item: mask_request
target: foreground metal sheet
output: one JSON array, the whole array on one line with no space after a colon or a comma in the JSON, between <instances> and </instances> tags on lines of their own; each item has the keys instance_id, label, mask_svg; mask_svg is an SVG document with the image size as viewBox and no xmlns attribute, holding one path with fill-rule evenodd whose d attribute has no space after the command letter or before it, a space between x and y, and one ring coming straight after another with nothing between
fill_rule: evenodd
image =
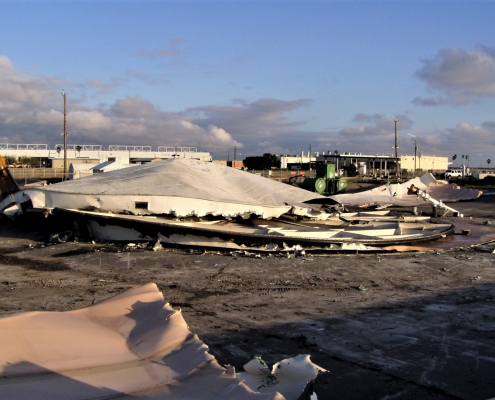
<instances>
[{"instance_id":1,"label":"foreground metal sheet","mask_svg":"<svg viewBox=\"0 0 495 400\"><path fill-rule=\"evenodd\" d=\"M34 208L60 208L88 210L139 215L169 214L179 217L208 215L230 217L256 215L267 219L280 216L291 209L291 204L315 200L335 205L334 201L323 196L239 170L197 160L181 159L171 159L114 171L52 185L46 187L26 190L15 194L13 199L7 199L0 203L0 211L13 202L19 204L30 200Z\"/></svg>"},{"instance_id":2,"label":"foreground metal sheet","mask_svg":"<svg viewBox=\"0 0 495 400\"><path fill-rule=\"evenodd\" d=\"M146 284L87 308L68 312L31 312L0 318L0 392L3 399L99 399L103 398L190 399L300 399L322 369L311 363L308 356L301 356L281 362L283 373L274 374L273 384L262 393L242 381L256 382L260 377L249 373L250 368L239 378L232 367L226 369L220 366L212 355L207 352L208 348L198 337L190 332L180 312L175 311L165 301L155 284Z\"/></svg>"},{"instance_id":3,"label":"foreground metal sheet","mask_svg":"<svg viewBox=\"0 0 495 400\"><path fill-rule=\"evenodd\" d=\"M458 185L436 180L431 173L429 173L400 184L388 184L359 193L334 195L330 197L340 203L348 205L362 206L383 205L408 206L416 206L425 204L425 200L417 195L414 190L410 190L412 186L425 192L435 200L443 202L455 202L463 200L473 200L479 198L482 194L481 190L464 188Z\"/></svg>"}]
</instances>

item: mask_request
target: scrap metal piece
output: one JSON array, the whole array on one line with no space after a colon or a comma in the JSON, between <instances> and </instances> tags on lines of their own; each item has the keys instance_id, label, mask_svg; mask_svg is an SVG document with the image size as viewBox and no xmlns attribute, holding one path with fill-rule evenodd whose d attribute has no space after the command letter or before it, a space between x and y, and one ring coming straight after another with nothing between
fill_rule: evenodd
<instances>
[{"instance_id":1,"label":"scrap metal piece","mask_svg":"<svg viewBox=\"0 0 495 400\"><path fill-rule=\"evenodd\" d=\"M314 200L327 204L335 204L335 201L314 193L239 170L197 160L179 158L161 161L108 172L39 188L33 188L13 194L18 205L30 201L34 208L57 208L89 210L137 215L173 215L177 217L195 216L200 217L208 215L230 217L240 216L246 218L253 214L268 219L279 216L291 210L293 203L301 203ZM0 210L4 210L8 204L1 202Z\"/></svg>"},{"instance_id":2,"label":"scrap metal piece","mask_svg":"<svg viewBox=\"0 0 495 400\"><path fill-rule=\"evenodd\" d=\"M293 368L287 368L287 360L282 361L283 370L279 371L276 379L286 383L261 392L242 382L250 378L250 374L236 374L232 367L223 368L208 351L208 347L195 335L190 332L180 312L173 309L165 300L155 284L150 283L136 288L86 308L65 312L29 312L0 318L0 397L12 400L34 398L42 400L66 399L83 400L107 398L132 399L138 398L168 399L241 399L282 400L299 399L321 369L309 361L309 356L299 356L294 359Z\"/></svg>"},{"instance_id":3,"label":"scrap metal piece","mask_svg":"<svg viewBox=\"0 0 495 400\"><path fill-rule=\"evenodd\" d=\"M390 205L411 207L424 204L424 201L432 199L442 204L442 208L447 207L442 203L476 199L481 196L482 192L476 189L463 188L456 184L450 184L446 181L436 180L432 174L428 173L403 183L397 184L390 183L364 192L349 194L337 194L330 197L341 204L360 206L381 205L385 204ZM422 191L425 194L418 196L418 191Z\"/></svg>"},{"instance_id":4,"label":"scrap metal piece","mask_svg":"<svg viewBox=\"0 0 495 400\"><path fill-rule=\"evenodd\" d=\"M309 355L298 355L297 357L286 359L274 364L271 370L259 356L254 357L251 361L244 365L245 372L241 372L237 374L238 378L243 379L245 384L253 390L257 390L261 393L269 393L275 389L279 392L288 400L296 400L308 397L312 392L311 386L317 375L328 371L312 363ZM303 395L299 393L300 398L296 396L301 386L304 387Z\"/></svg>"},{"instance_id":5,"label":"scrap metal piece","mask_svg":"<svg viewBox=\"0 0 495 400\"><path fill-rule=\"evenodd\" d=\"M162 243L176 244L184 246L211 247L223 249L237 249L247 247L262 251L268 245L275 243L287 250L302 251L314 246L322 248L331 244L337 244L339 249L343 249L343 244L362 244L368 246L388 246L396 244L409 244L440 239L454 233L454 226L449 223L433 223L423 219L419 222L407 222L400 218L389 216L387 221L380 215L377 221L369 220L368 224L351 223L335 226L331 224L327 226L321 221L312 221L293 223L288 221L255 219L244 223L240 221L179 221L166 218L144 217L100 213L74 210L62 210L54 209L54 215L69 220L74 220L81 224L88 223L95 240L128 241L143 240L150 241L154 238L159 238Z\"/></svg>"}]
</instances>

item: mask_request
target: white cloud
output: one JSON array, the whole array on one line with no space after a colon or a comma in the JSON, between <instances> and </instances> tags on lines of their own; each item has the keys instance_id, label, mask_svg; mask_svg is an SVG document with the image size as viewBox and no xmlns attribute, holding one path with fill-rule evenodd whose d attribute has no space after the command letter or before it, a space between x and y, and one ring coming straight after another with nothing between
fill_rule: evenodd
<instances>
[{"instance_id":1,"label":"white cloud","mask_svg":"<svg viewBox=\"0 0 495 400\"><path fill-rule=\"evenodd\" d=\"M214 153L214 157L223 158L237 146L239 158L268 152L278 154L300 154L302 147L304 152L308 151L310 141L314 152L330 151L392 154L394 143L394 118L398 118L399 143L400 151L405 153L413 151L413 134L417 139L422 151L437 155L490 152L495 154L495 122L489 120L479 124L462 123L453 128L428 132L419 132L412 129L413 121L405 115L387 116L377 113L357 113L344 129L319 132L305 129L304 121L290 120L291 113L311 105L311 99L286 100L263 98L253 101L238 98L225 105L206 105L186 109L181 112L164 111L139 95L117 98L112 103L95 106L83 106L81 102L84 92L88 87L81 83L63 82L68 95L68 113L69 143L110 145L189 146ZM0 141L12 143L45 143L51 146L60 143L63 126L63 107L61 82L53 77L29 75L15 69L6 57L0 55ZM97 88L101 86L98 80L94 78L91 85Z\"/></svg>"},{"instance_id":2,"label":"white cloud","mask_svg":"<svg viewBox=\"0 0 495 400\"><path fill-rule=\"evenodd\" d=\"M15 70L11 62L6 56L2 55L0 55L0 72L3 76L6 73L13 73Z\"/></svg>"},{"instance_id":3,"label":"white cloud","mask_svg":"<svg viewBox=\"0 0 495 400\"><path fill-rule=\"evenodd\" d=\"M111 111L115 116L125 118L137 118L148 117L153 115L157 113L158 111L150 102L145 100L140 96L128 96L122 100L116 100L112 106Z\"/></svg>"},{"instance_id":4,"label":"white cloud","mask_svg":"<svg viewBox=\"0 0 495 400\"><path fill-rule=\"evenodd\" d=\"M479 46L473 50L469 51L454 47L440 50L433 58L423 60L423 67L414 74L426 82L430 89L443 92L446 96L427 98L416 97L413 101L417 105L439 105L448 103L460 105L479 100L484 97L495 97L495 60L494 51L486 47Z\"/></svg>"},{"instance_id":5,"label":"white cloud","mask_svg":"<svg viewBox=\"0 0 495 400\"><path fill-rule=\"evenodd\" d=\"M111 118L104 116L101 112L95 111L89 111L80 110L76 111L72 111L67 114L67 118L70 122L70 126L76 129L84 131L103 131L111 129L113 124Z\"/></svg>"},{"instance_id":6,"label":"white cloud","mask_svg":"<svg viewBox=\"0 0 495 400\"><path fill-rule=\"evenodd\" d=\"M51 109L52 110L36 112L35 117L37 123L44 124L53 125L60 124L61 121L63 121L63 112Z\"/></svg>"},{"instance_id":7,"label":"white cloud","mask_svg":"<svg viewBox=\"0 0 495 400\"><path fill-rule=\"evenodd\" d=\"M359 122L368 122L370 125L360 125L356 127L350 127L340 130L337 134L347 137L357 137L362 140L368 137L370 138L383 137L395 134L395 118L382 116L378 114L368 115L361 113L354 116L354 121ZM397 117L398 121L398 127L402 130L412 128L413 121L406 116L402 115Z\"/></svg>"},{"instance_id":8,"label":"white cloud","mask_svg":"<svg viewBox=\"0 0 495 400\"><path fill-rule=\"evenodd\" d=\"M217 127L213 125L209 125L207 129L207 132L214 138L212 139L218 140L221 142L231 144L233 143L239 147L242 147L242 144L233 140L231 135L228 132L221 128Z\"/></svg>"},{"instance_id":9,"label":"white cloud","mask_svg":"<svg viewBox=\"0 0 495 400\"><path fill-rule=\"evenodd\" d=\"M151 80L155 77L128 71L120 78L115 78L108 84L96 78L90 78L85 83L63 82L68 96L68 107L67 120L70 133L69 141L80 144L111 144L185 146L198 147L203 150L226 152L234 147L246 148L246 142L251 152L265 152L269 149L288 149L300 146L301 140L305 140L304 135L299 129L303 123L287 119L290 112L310 104L306 99L287 101L269 98L263 98L252 102L242 99L233 100L231 105L208 105L187 109L182 112L164 112L138 94L115 99L112 104L103 104L94 107L82 106L86 91L108 92L131 79ZM57 78L46 76L35 76L17 71L7 57L1 56L0 61L0 128L4 136L26 143L46 143L50 146L60 142L60 133L63 128L63 104L61 94L62 88L56 85L63 85ZM177 40L174 46L181 46L181 41Z\"/></svg>"}]
</instances>

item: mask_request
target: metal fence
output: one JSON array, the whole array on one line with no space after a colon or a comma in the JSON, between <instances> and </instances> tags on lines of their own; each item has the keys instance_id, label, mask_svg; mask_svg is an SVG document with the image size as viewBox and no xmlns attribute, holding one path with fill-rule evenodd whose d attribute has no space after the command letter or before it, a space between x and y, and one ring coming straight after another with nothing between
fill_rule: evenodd
<instances>
[{"instance_id":1,"label":"metal fence","mask_svg":"<svg viewBox=\"0 0 495 400\"><path fill-rule=\"evenodd\" d=\"M63 168L9 168L9 170L14 179L62 179L64 174Z\"/></svg>"}]
</instances>

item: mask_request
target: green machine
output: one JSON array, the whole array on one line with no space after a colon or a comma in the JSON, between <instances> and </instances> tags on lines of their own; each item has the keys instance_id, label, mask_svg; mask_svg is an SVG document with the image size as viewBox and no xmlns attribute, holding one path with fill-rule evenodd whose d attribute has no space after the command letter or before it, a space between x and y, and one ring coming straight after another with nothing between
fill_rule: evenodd
<instances>
[{"instance_id":1,"label":"green machine","mask_svg":"<svg viewBox=\"0 0 495 400\"><path fill-rule=\"evenodd\" d=\"M346 180L336 175L336 164L315 164L316 174L316 178L306 178L301 185L304 189L317 192L322 195L331 195L344 192L347 186Z\"/></svg>"}]
</instances>

